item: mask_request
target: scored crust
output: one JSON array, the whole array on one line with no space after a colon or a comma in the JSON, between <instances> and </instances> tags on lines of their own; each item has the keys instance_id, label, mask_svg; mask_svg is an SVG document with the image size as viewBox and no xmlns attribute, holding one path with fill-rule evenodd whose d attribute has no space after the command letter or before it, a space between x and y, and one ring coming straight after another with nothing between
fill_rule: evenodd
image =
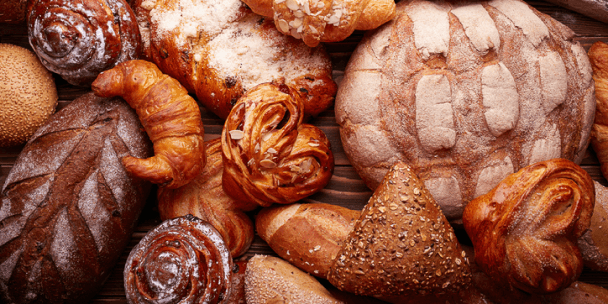
<instances>
[{"instance_id":1,"label":"scored crust","mask_svg":"<svg viewBox=\"0 0 608 304\"><path fill-rule=\"evenodd\" d=\"M355 169L371 189L376 188L392 164L400 160L412 165L450 220L459 220L466 203L493 188L502 178L532 163L558 157L580 162L588 145L595 107L591 66L583 48L572 40L574 33L565 26L518 0L473 1L460 4L451 4L445 1L414 0L398 3L397 15L392 21L365 36L352 55L336 98L336 115L345 152Z\"/></svg>"}]
</instances>

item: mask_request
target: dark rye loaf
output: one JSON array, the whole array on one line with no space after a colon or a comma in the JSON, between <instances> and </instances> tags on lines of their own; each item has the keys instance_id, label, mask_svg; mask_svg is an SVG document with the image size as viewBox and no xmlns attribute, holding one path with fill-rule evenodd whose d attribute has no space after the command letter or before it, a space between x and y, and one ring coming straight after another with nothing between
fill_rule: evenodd
<instances>
[{"instance_id":1,"label":"dark rye loaf","mask_svg":"<svg viewBox=\"0 0 608 304\"><path fill-rule=\"evenodd\" d=\"M87 303L99 289L127 244L150 189L148 182L130 179L119 159L128 154L138 157L148 157L152 155L152 147L134 111L121 99L98 98L91 93L82 96L57 113L37 131L23 149L7 178L0 194L0 303Z\"/></svg>"}]
</instances>

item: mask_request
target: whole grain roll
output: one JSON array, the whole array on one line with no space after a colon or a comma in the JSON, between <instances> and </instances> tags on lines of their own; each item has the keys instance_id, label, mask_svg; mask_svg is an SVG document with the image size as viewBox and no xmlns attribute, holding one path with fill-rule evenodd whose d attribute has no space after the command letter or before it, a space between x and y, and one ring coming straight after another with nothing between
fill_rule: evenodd
<instances>
[{"instance_id":1,"label":"whole grain roll","mask_svg":"<svg viewBox=\"0 0 608 304\"><path fill-rule=\"evenodd\" d=\"M0 147L16 146L25 143L40 126L47 121L50 115L54 113L58 98L54 80L51 73L45 68L35 54L29 50L16 45L0 43Z\"/></svg>"},{"instance_id":2,"label":"whole grain roll","mask_svg":"<svg viewBox=\"0 0 608 304\"><path fill-rule=\"evenodd\" d=\"M120 98L109 99L97 97L90 93L78 98L56 114L36 132L22 150L8 175L0 193L0 303L86 303L97 293L127 244L150 189L150 184L141 180L131 179L120 160L123 156L147 157L152 154L152 148L134 111Z\"/></svg>"},{"instance_id":3,"label":"whole grain roll","mask_svg":"<svg viewBox=\"0 0 608 304\"><path fill-rule=\"evenodd\" d=\"M436 1L415 0L398 2L397 17L364 38L354 52L347 67L336 98L336 115L345 152L358 173L370 188L375 189L392 164L401 160L413 167L450 220L459 219L467 202L491 189L506 176L532 163L553 158L564 158L580 163L588 144L595 109L594 90L591 68L585 50L573 40L574 34L570 29L519 0L465 1Z\"/></svg>"}]
</instances>

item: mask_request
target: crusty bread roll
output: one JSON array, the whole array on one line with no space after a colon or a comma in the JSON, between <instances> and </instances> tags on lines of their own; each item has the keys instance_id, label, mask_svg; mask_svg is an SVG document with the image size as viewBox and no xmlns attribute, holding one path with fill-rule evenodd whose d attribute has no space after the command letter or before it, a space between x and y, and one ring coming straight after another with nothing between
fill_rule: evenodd
<instances>
[{"instance_id":1,"label":"crusty bread roll","mask_svg":"<svg viewBox=\"0 0 608 304\"><path fill-rule=\"evenodd\" d=\"M351 210L347 208L323 203L301 204L293 204L272 206L261 210L256 217L256 230L258 234L280 257L312 275L322 278L326 278L331 264L342 247L360 214L360 211Z\"/></svg>"},{"instance_id":2,"label":"crusty bread roll","mask_svg":"<svg viewBox=\"0 0 608 304\"><path fill-rule=\"evenodd\" d=\"M564 159L553 159L530 165L508 176L489 192L475 199L468 204L463 215L463 223L475 249L475 261L488 276L504 285L520 289L528 293L545 294L556 292L566 288L579 277L583 269L583 261L576 242L589 227L594 207L595 193L593 181L587 172L574 163Z\"/></svg>"},{"instance_id":3,"label":"crusty bread roll","mask_svg":"<svg viewBox=\"0 0 608 304\"><path fill-rule=\"evenodd\" d=\"M276 257L260 255L256 255L248 261L245 277L245 293L248 304L294 303L303 304L346 304L334 298L330 292L313 277L285 261Z\"/></svg>"},{"instance_id":4,"label":"crusty bread roll","mask_svg":"<svg viewBox=\"0 0 608 304\"><path fill-rule=\"evenodd\" d=\"M179 80L191 93L195 93L199 101L208 109L222 118L226 118L232 107L240 96L258 84L284 78L285 83L299 92L305 104L305 112L307 116L314 116L325 110L332 104L337 87L332 78L332 71L330 58L323 47L309 48L302 42L278 32L270 18L265 18L255 14L239 0L137 0L134 4L142 35L146 57L157 64L162 71Z\"/></svg>"},{"instance_id":5,"label":"crusty bread roll","mask_svg":"<svg viewBox=\"0 0 608 304\"><path fill-rule=\"evenodd\" d=\"M465 1L435 1L413 0L398 2L397 15L393 20L367 35L356 48L348 64L336 98L335 112L345 152L354 168L371 189L376 188L392 164L401 160L413 166L450 221L460 219L466 203L490 190L507 175L535 162L558 157L580 162L586 150L595 109L594 91L590 64L585 51L578 42L573 41L574 34L570 29L519 0Z\"/></svg>"},{"instance_id":6,"label":"crusty bread roll","mask_svg":"<svg viewBox=\"0 0 608 304\"><path fill-rule=\"evenodd\" d=\"M395 14L395 0L366 0L358 1L336 0L246 0L244 2L256 13L264 16L273 18L278 30L285 34L303 40L307 45L312 47L316 46L321 42L335 42L343 40L356 30L367 30L374 29L393 18Z\"/></svg>"}]
</instances>

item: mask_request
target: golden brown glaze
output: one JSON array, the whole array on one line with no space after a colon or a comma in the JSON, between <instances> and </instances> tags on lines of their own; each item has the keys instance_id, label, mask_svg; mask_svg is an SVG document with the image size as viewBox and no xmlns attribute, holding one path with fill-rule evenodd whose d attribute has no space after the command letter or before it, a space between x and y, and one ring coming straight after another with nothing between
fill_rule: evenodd
<instances>
[{"instance_id":1,"label":"golden brown glaze","mask_svg":"<svg viewBox=\"0 0 608 304\"><path fill-rule=\"evenodd\" d=\"M475 199L466 206L463 216L464 226L474 245L476 262L489 277L495 280L530 293L549 293L558 291L567 287L578 278L583 268L582 258L576 241L589 227L594 206L594 184L589 174L573 162L563 159L553 159L534 164L508 176L489 192Z\"/></svg>"},{"instance_id":2,"label":"golden brown glaze","mask_svg":"<svg viewBox=\"0 0 608 304\"><path fill-rule=\"evenodd\" d=\"M227 193L237 200L267 207L273 203L292 203L313 194L327 185L333 173L334 161L329 141L323 132L317 127L302 123L303 109L299 94L293 88L281 83L266 83L255 87L238 101L226 121L222 133L222 147L224 162L223 186Z\"/></svg>"},{"instance_id":3,"label":"golden brown glaze","mask_svg":"<svg viewBox=\"0 0 608 304\"><path fill-rule=\"evenodd\" d=\"M121 96L135 109L147 133L154 145L155 156L145 159L140 159L129 156L122 159L123 163L129 172L138 177L168 188L178 188L188 183L202 171L205 165L205 154L203 140L204 131L199 108L196 102L178 81L163 73L151 62L140 60L134 60L122 63L111 69L100 74L98 78L92 83L92 89L96 95L105 97L116 96Z\"/></svg>"}]
</instances>

